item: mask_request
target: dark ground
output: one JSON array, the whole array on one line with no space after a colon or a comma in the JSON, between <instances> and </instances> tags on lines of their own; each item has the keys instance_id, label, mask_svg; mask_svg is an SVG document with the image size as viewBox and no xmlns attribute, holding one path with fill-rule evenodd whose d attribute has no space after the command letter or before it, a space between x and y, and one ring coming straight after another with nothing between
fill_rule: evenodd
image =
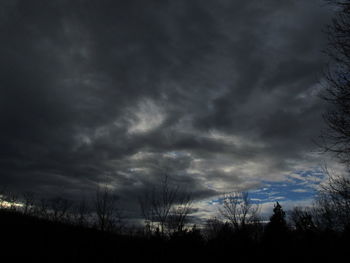
<instances>
[{"instance_id":1,"label":"dark ground","mask_svg":"<svg viewBox=\"0 0 350 263\"><path fill-rule=\"evenodd\" d=\"M133 261L170 262L199 262L203 261L220 262L257 262L262 261L271 262L345 262L349 243L348 235L344 234L340 235L332 232L305 233L291 232L281 235L277 234L263 237L258 241L253 241L243 233L230 233L224 231L215 238L208 240L203 239L199 233L191 231L185 234L165 239L156 236L150 237L133 235L105 233L92 228L80 227L62 223L54 222L6 210L0 210L1 255L4 260L0 262L129 262Z\"/></svg>"}]
</instances>

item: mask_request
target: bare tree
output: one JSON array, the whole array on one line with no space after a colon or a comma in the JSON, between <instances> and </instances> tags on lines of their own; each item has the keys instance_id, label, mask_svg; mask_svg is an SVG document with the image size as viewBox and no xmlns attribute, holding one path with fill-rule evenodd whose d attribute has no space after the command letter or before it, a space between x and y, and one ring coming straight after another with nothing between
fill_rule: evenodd
<instances>
[{"instance_id":1,"label":"bare tree","mask_svg":"<svg viewBox=\"0 0 350 263\"><path fill-rule=\"evenodd\" d=\"M15 210L20 206L20 203L17 201L19 200L18 196L15 192L8 190L7 191L4 187L0 192L0 207L3 208L9 209L14 211Z\"/></svg>"},{"instance_id":2,"label":"bare tree","mask_svg":"<svg viewBox=\"0 0 350 263\"><path fill-rule=\"evenodd\" d=\"M220 214L232 224L233 228L237 230L244 227L248 224L250 224L256 221L258 217L259 205L252 203L249 197L247 192L235 192L224 196L223 206L219 209Z\"/></svg>"},{"instance_id":3,"label":"bare tree","mask_svg":"<svg viewBox=\"0 0 350 263\"><path fill-rule=\"evenodd\" d=\"M34 211L35 207L35 197L33 193L29 192L26 192L22 195L23 199L23 213L27 215L32 214Z\"/></svg>"},{"instance_id":4,"label":"bare tree","mask_svg":"<svg viewBox=\"0 0 350 263\"><path fill-rule=\"evenodd\" d=\"M217 238L222 230L223 230L225 225L223 222L216 218L210 218L206 220L204 227L204 235L207 240L211 240Z\"/></svg>"},{"instance_id":5,"label":"bare tree","mask_svg":"<svg viewBox=\"0 0 350 263\"><path fill-rule=\"evenodd\" d=\"M342 230L350 226L350 181L349 177L337 176L332 174L325 168L325 172L328 176L328 182L322 186L318 193L316 201L316 206L317 222L321 227L328 228L332 228L336 230Z\"/></svg>"},{"instance_id":6,"label":"bare tree","mask_svg":"<svg viewBox=\"0 0 350 263\"><path fill-rule=\"evenodd\" d=\"M95 206L95 210L97 218L97 226L100 230L105 231L114 231L121 227L122 223L122 215L121 210L117 207L117 203L118 197L112 193L110 191L106 185L103 189L98 189L96 193Z\"/></svg>"},{"instance_id":7,"label":"bare tree","mask_svg":"<svg viewBox=\"0 0 350 263\"><path fill-rule=\"evenodd\" d=\"M68 220L69 215L68 211L72 204L70 201L64 198L60 197L55 197L48 200L48 208L50 212L50 218L54 221L61 221Z\"/></svg>"},{"instance_id":8,"label":"bare tree","mask_svg":"<svg viewBox=\"0 0 350 263\"><path fill-rule=\"evenodd\" d=\"M90 214L88 205L85 199L83 199L76 203L76 204L73 209L73 211L72 215L74 223L79 226L88 226L89 224L91 214Z\"/></svg>"},{"instance_id":9,"label":"bare tree","mask_svg":"<svg viewBox=\"0 0 350 263\"><path fill-rule=\"evenodd\" d=\"M47 219L49 219L50 215L49 208L49 204L48 200L44 198L39 198L41 199L38 199L35 205L34 214L39 217Z\"/></svg>"},{"instance_id":10,"label":"bare tree","mask_svg":"<svg viewBox=\"0 0 350 263\"><path fill-rule=\"evenodd\" d=\"M150 230L159 228L160 233L164 235L166 231L181 231L183 230L192 205L192 198L190 194L180 191L178 186L170 186L168 176L164 176L158 188L154 188L150 191L145 193L142 197L139 198L139 202L142 214L145 220L146 227L150 228Z\"/></svg>"},{"instance_id":11,"label":"bare tree","mask_svg":"<svg viewBox=\"0 0 350 263\"><path fill-rule=\"evenodd\" d=\"M10 192L8 192L7 199L7 200L9 204L9 208L12 210L18 210L16 209L22 205L18 203L19 198L18 194L12 191Z\"/></svg>"},{"instance_id":12,"label":"bare tree","mask_svg":"<svg viewBox=\"0 0 350 263\"><path fill-rule=\"evenodd\" d=\"M335 0L325 0L335 7L336 14L331 23L327 28L328 46L325 53L329 56L330 62L328 68L325 74L326 80L326 90L322 97L325 101L329 103L330 108L324 115L324 119L328 127L322 136L323 141L322 145L325 150L334 153L343 163L350 164L350 158L350 5L349 1Z\"/></svg>"},{"instance_id":13,"label":"bare tree","mask_svg":"<svg viewBox=\"0 0 350 263\"><path fill-rule=\"evenodd\" d=\"M5 208L6 198L5 194L6 192L4 188L3 187L0 191L0 209L1 209Z\"/></svg>"},{"instance_id":14,"label":"bare tree","mask_svg":"<svg viewBox=\"0 0 350 263\"><path fill-rule=\"evenodd\" d=\"M191 211L192 207L192 198L191 194L184 192L178 192L178 194L176 198L176 204L173 205L170 211L170 215L168 217L166 221L168 230L172 232L180 232L184 231L184 228L188 220L188 216Z\"/></svg>"},{"instance_id":15,"label":"bare tree","mask_svg":"<svg viewBox=\"0 0 350 263\"><path fill-rule=\"evenodd\" d=\"M314 222L314 218L312 210L310 208L294 207L290 214L290 218L294 225L296 230L303 232L308 231L312 231L316 229L316 226Z\"/></svg>"}]
</instances>

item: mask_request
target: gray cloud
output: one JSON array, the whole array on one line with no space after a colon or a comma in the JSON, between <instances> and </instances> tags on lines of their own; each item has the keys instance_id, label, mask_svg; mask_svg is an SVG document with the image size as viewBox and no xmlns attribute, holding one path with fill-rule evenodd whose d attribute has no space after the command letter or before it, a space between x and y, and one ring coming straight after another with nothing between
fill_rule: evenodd
<instances>
[{"instance_id":1,"label":"gray cloud","mask_svg":"<svg viewBox=\"0 0 350 263\"><path fill-rule=\"evenodd\" d=\"M140 193L158 182L160 175L168 174L176 183L193 191L198 199L210 197L223 191L256 187L263 180L282 180L284 175L298 168L314 166L320 161L311 154L315 147L312 142L323 126L321 115L324 107L317 96L319 77L325 64L320 50L326 45L322 30L330 16L321 1L237 1L91 1L19 1L2 1L0 9L1 52L0 73L0 164L0 183L16 190L49 193L57 192L78 195L83 191L90 192L99 184L108 183L126 200L135 200Z\"/></svg>"}]
</instances>

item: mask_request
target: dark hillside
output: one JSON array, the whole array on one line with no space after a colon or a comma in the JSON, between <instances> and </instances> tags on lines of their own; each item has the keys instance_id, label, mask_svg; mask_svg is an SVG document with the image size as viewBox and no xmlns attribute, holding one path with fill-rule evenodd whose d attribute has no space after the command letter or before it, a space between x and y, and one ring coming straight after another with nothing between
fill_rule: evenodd
<instances>
[{"instance_id":1,"label":"dark hillside","mask_svg":"<svg viewBox=\"0 0 350 263\"><path fill-rule=\"evenodd\" d=\"M15 211L1 210L0 214L1 248L3 256L14 262L123 262L125 258L129 261L142 261L149 260L153 262L197 262L205 260L216 262L229 259L233 262L257 262L263 260L275 262L317 262L326 260L326 262L338 262L347 252L346 248L349 240L348 235L331 232L299 232L295 230L288 230L288 233L270 233L258 241L251 240L246 233L238 233L228 229L222 229L222 233L210 240L206 240L197 232L193 231L165 238L155 235L148 237L136 235L123 235L103 232L92 228L74 226L73 224L53 222L49 220L24 215Z\"/></svg>"}]
</instances>

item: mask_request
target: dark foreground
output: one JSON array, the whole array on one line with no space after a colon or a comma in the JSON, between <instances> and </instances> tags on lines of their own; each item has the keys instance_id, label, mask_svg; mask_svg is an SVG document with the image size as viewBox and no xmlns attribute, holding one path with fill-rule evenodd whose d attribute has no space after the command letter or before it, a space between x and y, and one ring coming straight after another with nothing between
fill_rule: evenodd
<instances>
[{"instance_id":1,"label":"dark foreground","mask_svg":"<svg viewBox=\"0 0 350 263\"><path fill-rule=\"evenodd\" d=\"M349 243L349 234L345 233L324 232L306 232L290 231L283 233L275 233L262 236L258 239L252 238L248 232L238 233L222 228L215 236L208 240L197 229L165 238L155 235L149 237L133 234L117 234L107 233L91 228L81 227L63 223L54 222L1 209L0 216L1 254L2 262L129 262L133 261L172 262L199 262L203 261L220 262L258 262L263 260L267 262L339 262L347 258Z\"/></svg>"}]
</instances>

